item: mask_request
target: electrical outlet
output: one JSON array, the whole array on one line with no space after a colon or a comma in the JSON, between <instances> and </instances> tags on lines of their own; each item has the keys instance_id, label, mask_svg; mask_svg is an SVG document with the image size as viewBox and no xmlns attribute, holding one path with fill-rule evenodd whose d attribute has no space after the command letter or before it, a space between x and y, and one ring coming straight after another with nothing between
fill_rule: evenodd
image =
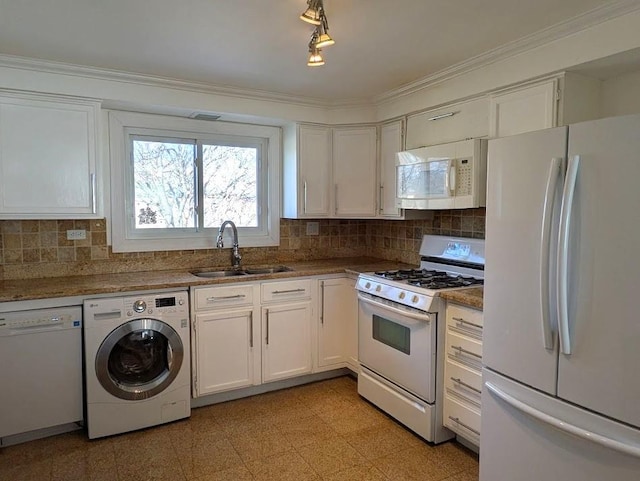
<instances>
[{"instance_id":1,"label":"electrical outlet","mask_svg":"<svg viewBox=\"0 0 640 481\"><path fill-rule=\"evenodd\" d=\"M85 240L86 238L86 230L82 229L79 229L75 230L67 230L66 233L67 240Z\"/></svg>"},{"instance_id":2,"label":"electrical outlet","mask_svg":"<svg viewBox=\"0 0 640 481\"><path fill-rule=\"evenodd\" d=\"M306 235L311 236L315 236L319 235L319 222L307 222L306 225Z\"/></svg>"}]
</instances>

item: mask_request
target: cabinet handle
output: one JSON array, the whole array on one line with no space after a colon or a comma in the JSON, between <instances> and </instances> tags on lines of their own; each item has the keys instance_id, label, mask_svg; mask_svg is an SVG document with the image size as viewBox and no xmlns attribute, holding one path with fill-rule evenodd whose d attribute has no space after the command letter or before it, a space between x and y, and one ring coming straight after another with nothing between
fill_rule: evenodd
<instances>
[{"instance_id":1,"label":"cabinet handle","mask_svg":"<svg viewBox=\"0 0 640 481\"><path fill-rule=\"evenodd\" d=\"M459 418L450 416L449 415L449 419L459 425L472 432L478 436L480 436L480 432L476 429L472 428L459 420Z\"/></svg>"},{"instance_id":2,"label":"cabinet handle","mask_svg":"<svg viewBox=\"0 0 640 481\"><path fill-rule=\"evenodd\" d=\"M252 310L249 314L250 330L250 348L253 348L253 314Z\"/></svg>"},{"instance_id":3,"label":"cabinet handle","mask_svg":"<svg viewBox=\"0 0 640 481\"><path fill-rule=\"evenodd\" d=\"M476 388L464 382L459 378L450 377L451 380L457 384L458 384L479 394L481 394L481 390L479 390Z\"/></svg>"},{"instance_id":4,"label":"cabinet handle","mask_svg":"<svg viewBox=\"0 0 640 481\"><path fill-rule=\"evenodd\" d=\"M96 185L96 174L91 172L90 177L91 188L92 208L92 213L95 214L97 213L97 206Z\"/></svg>"},{"instance_id":5,"label":"cabinet handle","mask_svg":"<svg viewBox=\"0 0 640 481\"><path fill-rule=\"evenodd\" d=\"M320 317L321 325L325 324L324 323L324 309L325 289L325 281L321 281L321 304L320 309L321 309L320 313Z\"/></svg>"},{"instance_id":6,"label":"cabinet handle","mask_svg":"<svg viewBox=\"0 0 640 481\"><path fill-rule=\"evenodd\" d=\"M334 184L334 197L335 213L337 216L338 212L338 184Z\"/></svg>"},{"instance_id":7,"label":"cabinet handle","mask_svg":"<svg viewBox=\"0 0 640 481\"><path fill-rule=\"evenodd\" d=\"M381 184L379 188L379 212L381 215L384 211L384 186Z\"/></svg>"},{"instance_id":8,"label":"cabinet handle","mask_svg":"<svg viewBox=\"0 0 640 481\"><path fill-rule=\"evenodd\" d=\"M246 295L242 294L237 294L239 295L221 296L215 296L207 297L206 301L213 302L226 300L237 299L242 299L246 297Z\"/></svg>"},{"instance_id":9,"label":"cabinet handle","mask_svg":"<svg viewBox=\"0 0 640 481\"><path fill-rule=\"evenodd\" d=\"M452 346L451 345L452 349L456 350L460 353L462 353L470 355L479 359L482 359L482 356L475 353L467 350L459 346Z\"/></svg>"},{"instance_id":10,"label":"cabinet handle","mask_svg":"<svg viewBox=\"0 0 640 481\"><path fill-rule=\"evenodd\" d=\"M269 311L268 308L265 312L266 318L266 339L265 337L266 345L270 344L269 343Z\"/></svg>"},{"instance_id":11,"label":"cabinet handle","mask_svg":"<svg viewBox=\"0 0 640 481\"><path fill-rule=\"evenodd\" d=\"M449 113L445 113L437 115L436 115L427 119L429 121L433 121L438 120L449 117L454 116L454 115L459 112L447 112Z\"/></svg>"},{"instance_id":12,"label":"cabinet handle","mask_svg":"<svg viewBox=\"0 0 640 481\"><path fill-rule=\"evenodd\" d=\"M307 182L305 179L303 186L303 211L306 215L307 211Z\"/></svg>"},{"instance_id":13,"label":"cabinet handle","mask_svg":"<svg viewBox=\"0 0 640 481\"><path fill-rule=\"evenodd\" d=\"M307 290L303 288L296 288L298 289L282 290L277 290L272 292L272 294L276 295L277 294L284 294L301 292L305 292Z\"/></svg>"},{"instance_id":14,"label":"cabinet handle","mask_svg":"<svg viewBox=\"0 0 640 481\"><path fill-rule=\"evenodd\" d=\"M463 319L464 318L453 317L452 319L457 322L463 324L471 326L479 329L483 329L483 326L478 324L472 323Z\"/></svg>"}]
</instances>

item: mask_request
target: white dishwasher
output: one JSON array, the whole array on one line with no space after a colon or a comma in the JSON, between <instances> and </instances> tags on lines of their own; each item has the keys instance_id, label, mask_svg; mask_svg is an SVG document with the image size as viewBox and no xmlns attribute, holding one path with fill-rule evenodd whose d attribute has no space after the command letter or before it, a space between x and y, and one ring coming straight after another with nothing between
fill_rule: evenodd
<instances>
[{"instance_id":1,"label":"white dishwasher","mask_svg":"<svg viewBox=\"0 0 640 481\"><path fill-rule=\"evenodd\" d=\"M5 437L80 422L83 418L82 346L82 308L78 306L63 307L0 313L0 445L7 444Z\"/></svg>"}]
</instances>

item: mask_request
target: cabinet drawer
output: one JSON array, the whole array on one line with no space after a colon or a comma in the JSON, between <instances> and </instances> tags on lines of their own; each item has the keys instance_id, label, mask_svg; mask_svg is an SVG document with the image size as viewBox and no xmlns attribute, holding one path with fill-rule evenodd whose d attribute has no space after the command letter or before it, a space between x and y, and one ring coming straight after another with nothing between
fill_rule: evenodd
<instances>
[{"instance_id":1,"label":"cabinet drawer","mask_svg":"<svg viewBox=\"0 0 640 481\"><path fill-rule=\"evenodd\" d=\"M195 291L195 310L212 309L231 306L244 306L253 304L253 294L254 288L250 285L230 285L228 286L197 288Z\"/></svg>"},{"instance_id":2,"label":"cabinet drawer","mask_svg":"<svg viewBox=\"0 0 640 481\"><path fill-rule=\"evenodd\" d=\"M261 294L262 302L269 302L294 299L305 299L311 297L311 280L307 279L305 280L298 280L278 282L273 282L263 283L261 287Z\"/></svg>"},{"instance_id":3,"label":"cabinet drawer","mask_svg":"<svg viewBox=\"0 0 640 481\"><path fill-rule=\"evenodd\" d=\"M472 368L479 370L482 368L482 342L468 337L463 336L449 330L446 332L447 358L450 360L455 361Z\"/></svg>"},{"instance_id":4,"label":"cabinet drawer","mask_svg":"<svg viewBox=\"0 0 640 481\"><path fill-rule=\"evenodd\" d=\"M447 325L450 330L474 337L478 339L482 339L483 319L483 312L473 309L467 308L453 304L448 304L446 310Z\"/></svg>"},{"instance_id":5,"label":"cabinet drawer","mask_svg":"<svg viewBox=\"0 0 640 481\"><path fill-rule=\"evenodd\" d=\"M445 369L445 387L448 394L455 394L468 400L473 404L480 406L481 399L482 379L481 372L471 369L448 360Z\"/></svg>"},{"instance_id":6,"label":"cabinet drawer","mask_svg":"<svg viewBox=\"0 0 640 481\"><path fill-rule=\"evenodd\" d=\"M458 434L466 438L479 444L480 438L481 415L479 410L466 403L451 396L445 395L443 413L444 421L444 425Z\"/></svg>"}]
</instances>

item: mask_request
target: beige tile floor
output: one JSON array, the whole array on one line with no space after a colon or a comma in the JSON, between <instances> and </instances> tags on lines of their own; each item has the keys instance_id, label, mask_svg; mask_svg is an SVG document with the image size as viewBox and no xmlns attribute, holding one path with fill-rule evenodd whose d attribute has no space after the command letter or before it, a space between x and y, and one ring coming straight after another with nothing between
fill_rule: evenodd
<instances>
[{"instance_id":1,"label":"beige tile floor","mask_svg":"<svg viewBox=\"0 0 640 481\"><path fill-rule=\"evenodd\" d=\"M384 480L457 481L478 481L478 461L476 455L453 441L433 447L409 432L357 395L355 380L346 376L339 378L193 410L190 419L131 433L90 441L80 431L0 449L0 481L208 481L283 480L380 481Z\"/></svg>"}]
</instances>

